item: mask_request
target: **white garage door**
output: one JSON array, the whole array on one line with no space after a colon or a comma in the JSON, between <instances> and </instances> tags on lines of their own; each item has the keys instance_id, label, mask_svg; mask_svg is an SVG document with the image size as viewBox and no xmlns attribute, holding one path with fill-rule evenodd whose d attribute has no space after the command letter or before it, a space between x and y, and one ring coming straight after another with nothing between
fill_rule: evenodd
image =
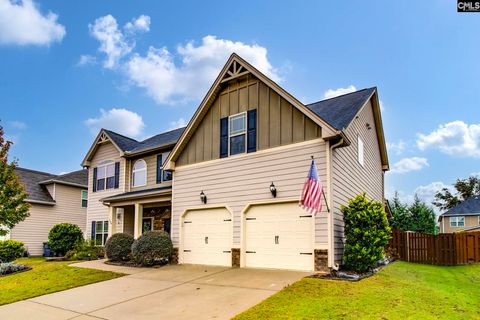
<instances>
[{"instance_id":1,"label":"white garage door","mask_svg":"<svg viewBox=\"0 0 480 320\"><path fill-rule=\"evenodd\" d=\"M232 221L230 213L224 208L215 209L197 210L188 212L185 216L183 222L183 263L190 264L197 264L231 266Z\"/></svg>"},{"instance_id":2,"label":"white garage door","mask_svg":"<svg viewBox=\"0 0 480 320\"><path fill-rule=\"evenodd\" d=\"M245 216L245 249L244 254L246 267L284 269L312 271L314 269L313 250L313 219L312 215L301 208L296 203L286 203L252 206Z\"/></svg>"}]
</instances>

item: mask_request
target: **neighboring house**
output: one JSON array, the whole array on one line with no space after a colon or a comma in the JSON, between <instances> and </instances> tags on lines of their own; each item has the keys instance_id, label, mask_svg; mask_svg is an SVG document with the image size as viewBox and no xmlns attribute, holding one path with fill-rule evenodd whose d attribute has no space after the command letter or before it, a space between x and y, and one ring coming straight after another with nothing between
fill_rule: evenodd
<instances>
[{"instance_id":1,"label":"neighboring house","mask_svg":"<svg viewBox=\"0 0 480 320\"><path fill-rule=\"evenodd\" d=\"M30 204L29 212L30 216L15 226L9 233L9 239L23 241L30 255L39 256L43 254L43 243L48 240L48 234L51 228L56 224L66 222L76 224L83 230L85 229L86 213L88 201L87 184L87 170L81 170L65 174L58 175L17 167L15 172L21 182L24 186L28 195L27 200Z\"/></svg>"},{"instance_id":2,"label":"neighboring house","mask_svg":"<svg viewBox=\"0 0 480 320\"><path fill-rule=\"evenodd\" d=\"M480 229L480 196L476 196L467 199L439 216L440 230L441 233L449 233L461 231L475 231Z\"/></svg>"},{"instance_id":3,"label":"neighboring house","mask_svg":"<svg viewBox=\"0 0 480 320\"><path fill-rule=\"evenodd\" d=\"M321 270L341 263L343 251L343 220L340 207L348 203L348 199L365 192L368 197L384 202L384 173L389 167L376 88L370 88L307 105L303 104L240 57L233 53L198 108L187 127L155 136L148 148L144 147L148 140L141 142L102 129L82 164L89 167L89 201L87 230L101 245L108 234L124 231L138 236L145 230L166 228L167 224L175 250L175 257L182 263L302 270ZM322 212L314 215L300 208L298 202L310 167L311 155L314 157L330 211L326 209L325 200ZM167 171L169 180L173 177L173 183L162 179ZM137 179L142 186L135 187ZM172 139L163 139L164 134Z\"/></svg>"}]
</instances>

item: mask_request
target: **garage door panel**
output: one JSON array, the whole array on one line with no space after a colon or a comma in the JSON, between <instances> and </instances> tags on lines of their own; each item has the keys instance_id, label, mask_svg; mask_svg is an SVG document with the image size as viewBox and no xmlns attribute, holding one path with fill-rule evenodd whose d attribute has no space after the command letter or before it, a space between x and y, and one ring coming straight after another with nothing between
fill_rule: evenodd
<instances>
[{"instance_id":1,"label":"garage door panel","mask_svg":"<svg viewBox=\"0 0 480 320\"><path fill-rule=\"evenodd\" d=\"M245 265L248 267L302 270L313 270L313 217L299 207L297 203L280 203L280 204L259 205L250 208L245 217Z\"/></svg>"},{"instance_id":2,"label":"garage door panel","mask_svg":"<svg viewBox=\"0 0 480 320\"><path fill-rule=\"evenodd\" d=\"M185 215L184 222L183 239L183 263L230 266L231 262L232 223L230 213L224 208L210 209L191 211Z\"/></svg>"}]
</instances>

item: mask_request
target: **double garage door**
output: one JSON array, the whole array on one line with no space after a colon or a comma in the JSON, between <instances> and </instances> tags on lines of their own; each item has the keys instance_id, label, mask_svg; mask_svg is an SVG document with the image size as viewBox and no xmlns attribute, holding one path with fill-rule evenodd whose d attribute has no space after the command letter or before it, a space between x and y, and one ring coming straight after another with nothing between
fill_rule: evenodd
<instances>
[{"instance_id":1,"label":"double garage door","mask_svg":"<svg viewBox=\"0 0 480 320\"><path fill-rule=\"evenodd\" d=\"M274 204L252 206L243 217L244 221L244 233L242 259L244 267L261 268L304 270L309 271L313 270L313 216L297 206L299 203L278 203ZM231 266L232 230L231 214L224 208L191 211L186 214L183 223L183 263Z\"/></svg>"}]
</instances>

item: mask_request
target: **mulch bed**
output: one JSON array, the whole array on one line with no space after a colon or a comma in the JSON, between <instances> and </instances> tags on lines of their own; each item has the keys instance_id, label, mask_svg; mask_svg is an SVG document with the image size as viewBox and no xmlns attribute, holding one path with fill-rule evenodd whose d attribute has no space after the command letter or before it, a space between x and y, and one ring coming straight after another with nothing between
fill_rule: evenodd
<instances>
[{"instance_id":1,"label":"mulch bed","mask_svg":"<svg viewBox=\"0 0 480 320\"><path fill-rule=\"evenodd\" d=\"M133 261L125 261L121 262L115 261L110 261L108 260L104 262L105 264L117 266L131 267L138 268L144 268L147 267L139 264L137 264ZM150 268L160 268L166 265L164 264L157 264L149 267Z\"/></svg>"},{"instance_id":2,"label":"mulch bed","mask_svg":"<svg viewBox=\"0 0 480 320\"><path fill-rule=\"evenodd\" d=\"M333 270L328 274L314 274L305 278L311 278L329 280L336 280L343 281L356 282L361 280L372 276L379 271L384 267L396 261L388 261L388 263L380 265L369 272L363 273L359 273L352 271Z\"/></svg>"},{"instance_id":3,"label":"mulch bed","mask_svg":"<svg viewBox=\"0 0 480 320\"><path fill-rule=\"evenodd\" d=\"M25 268L25 269L17 271L12 273L0 275L0 278L9 276L32 270L32 267L28 266L24 266Z\"/></svg>"}]
</instances>

